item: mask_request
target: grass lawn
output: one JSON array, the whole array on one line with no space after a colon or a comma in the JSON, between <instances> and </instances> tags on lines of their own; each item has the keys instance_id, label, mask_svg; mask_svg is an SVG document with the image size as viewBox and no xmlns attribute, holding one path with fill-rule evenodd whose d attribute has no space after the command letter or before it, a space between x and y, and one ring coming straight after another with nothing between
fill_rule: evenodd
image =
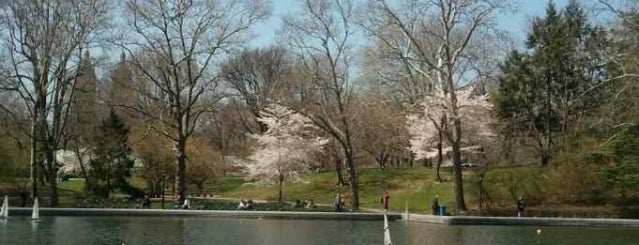
<instances>
[{"instance_id":1,"label":"grass lawn","mask_svg":"<svg viewBox=\"0 0 639 245\"><path fill-rule=\"evenodd\" d=\"M388 191L390 198L390 210L403 213L406 204L410 213L431 213L430 207L435 195L440 195L440 204L446 206L449 212L454 213L454 183L450 170L443 169L441 173L445 181L441 183L434 182L435 169L420 167L412 168L390 168L382 170L375 168L359 169L359 185L360 207L382 209L380 199L383 191ZM493 205L485 211L494 215L512 215L514 208L514 199L519 192L530 193L543 193L549 187L544 172L538 168L530 167L515 167L513 168L497 168L490 171L485 175L485 187L489 189L489 195ZM203 208L215 208L221 204L225 209L232 209L240 198L258 200L266 200L272 203L277 201L278 195L277 186L266 186L247 181L237 176L229 176L213 180L206 183L203 191L208 194L214 194L218 201L209 200L210 204L201 204ZM313 199L317 205L330 205L337 192L345 194L347 206L349 202L349 193L348 186L336 186L336 175L332 170L303 176L300 182L285 182L283 189L284 202L293 202L297 199ZM542 216L623 217L639 217L639 208L635 205L627 207L618 207L606 205L590 206L551 203L539 205L531 205L528 210ZM78 198L86 197L83 180L70 180L58 183L60 203L60 207L75 207ZM477 203L477 195L478 191L477 178L472 169L464 169L464 187L466 204L473 214L479 214ZM147 187L142 179L133 177L129 182L136 187L143 190ZM45 186L40 188L41 203L45 205L48 190ZM173 208L171 193L167 193L165 208ZM160 200L152 202L152 208L161 208ZM188 193L196 193L195 187L189 186ZM269 211L275 207L265 206Z\"/></svg>"},{"instance_id":2,"label":"grass lawn","mask_svg":"<svg viewBox=\"0 0 639 245\"><path fill-rule=\"evenodd\" d=\"M390 209L394 211L404 211L406 203L410 212L418 212L423 213L430 212L430 206L435 195L440 195L440 204L450 207L454 206L453 181L447 181L440 183L434 182L434 169L417 167L408 169L398 168L391 168L382 170L375 168L360 169L359 180L360 204L362 208L382 208L380 200L383 190L389 191L390 199ZM337 192L344 193L348 205L349 191L347 186L337 186L335 172L323 172L304 177L299 183L285 183L283 189L284 199L288 201L310 198L319 204L331 204ZM277 186L263 186L252 183L245 183L240 177L228 177L210 184L206 188L218 196L228 198L249 198L263 200L276 201L278 197L278 191ZM448 180L453 179L448 172L442 171L443 177Z\"/></svg>"},{"instance_id":3,"label":"grass lawn","mask_svg":"<svg viewBox=\"0 0 639 245\"><path fill-rule=\"evenodd\" d=\"M85 197L86 195L84 191L84 180L76 179L65 181L58 183L58 189L59 201L60 207L74 207L76 202L77 198ZM48 193L48 189L46 187L41 190ZM46 193L41 193L44 195Z\"/></svg>"},{"instance_id":4,"label":"grass lawn","mask_svg":"<svg viewBox=\"0 0 639 245\"><path fill-rule=\"evenodd\" d=\"M59 205L61 207L75 207L78 198L84 198L87 196L84 190L84 179L72 179L64 181L58 183ZM129 183L133 186L137 188L142 189L146 188L146 184L143 179L137 177L133 177L129 179ZM40 189L41 195L39 196L47 198L48 194L48 188L45 186Z\"/></svg>"},{"instance_id":5,"label":"grass lawn","mask_svg":"<svg viewBox=\"0 0 639 245\"><path fill-rule=\"evenodd\" d=\"M390 198L390 208L394 211L404 211L406 203L410 212L430 213L430 205L435 195L439 195L441 204L450 208L454 206L453 184L452 177L449 172L442 170L442 177L448 181L441 183L434 182L434 169L416 167L411 169L397 168L391 168L382 170L375 168L359 169L360 204L362 208L381 208L380 198L383 191L388 191ZM331 204L337 192L345 194L347 206L349 202L349 193L348 186L337 186L335 173L330 171L304 176L300 182L285 182L283 189L284 201L292 202L297 199L313 199L316 204ZM258 200L277 201L278 195L278 190L276 186L265 186L246 181L240 177L234 176L229 176L224 178L210 181L205 185L205 192L214 193L217 197L234 199L247 198ZM77 199L86 197L84 190L84 181L79 178L58 183L60 207L74 207ZM146 188L146 183L138 177L132 177L129 182L134 186L141 189ZM165 208L172 208L172 198L167 197ZM47 198L48 188L40 188L41 196ZM160 208L160 202L153 202L152 208Z\"/></svg>"}]
</instances>

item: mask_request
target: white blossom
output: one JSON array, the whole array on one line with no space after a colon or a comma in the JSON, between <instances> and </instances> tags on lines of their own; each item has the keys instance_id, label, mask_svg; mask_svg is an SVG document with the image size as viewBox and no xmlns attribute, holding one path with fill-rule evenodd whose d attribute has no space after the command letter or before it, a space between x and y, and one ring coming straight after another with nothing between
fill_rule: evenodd
<instances>
[{"instance_id":1,"label":"white blossom","mask_svg":"<svg viewBox=\"0 0 639 245\"><path fill-rule=\"evenodd\" d=\"M281 176L287 180L297 180L300 174L305 172L310 168L312 155L318 152L321 152L323 147L329 141L321 137L316 136L317 129L309 118L281 105L275 104L271 104L262 111L258 120L262 123L267 126L267 131L262 134L253 134L249 136L256 141L256 146L254 151L245 161L238 161L243 168L247 178L252 179L257 179L264 183L270 183L277 182Z\"/></svg>"},{"instance_id":2,"label":"white blossom","mask_svg":"<svg viewBox=\"0 0 639 245\"><path fill-rule=\"evenodd\" d=\"M415 154L417 159L431 158L437 156L437 147L440 129L444 136L448 133L446 130L453 121L451 100L446 98L444 94L440 92L437 92L425 97L419 105L419 113L407 115L407 125L409 134L410 150ZM494 140L495 134L491 126L493 118L491 114L492 108L492 104L489 100L488 95L473 95L471 85L456 91L457 99L458 116L462 124L462 146L462 150L467 151L471 151ZM453 149L443 140L442 153L445 155Z\"/></svg>"}]
</instances>

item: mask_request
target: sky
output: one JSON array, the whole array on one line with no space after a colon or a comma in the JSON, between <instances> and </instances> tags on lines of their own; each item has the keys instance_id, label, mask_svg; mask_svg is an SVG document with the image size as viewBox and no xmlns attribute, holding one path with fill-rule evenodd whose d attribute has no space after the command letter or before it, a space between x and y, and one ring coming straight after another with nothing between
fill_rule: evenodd
<instances>
[{"instance_id":1,"label":"sky","mask_svg":"<svg viewBox=\"0 0 639 245\"><path fill-rule=\"evenodd\" d=\"M499 24L502 29L510 32L517 46L521 47L523 45L529 26L531 18L535 16L543 16L548 2L547 0L515 0L514 3L516 6L517 10L509 13L500 13L497 18ZM253 46L260 47L268 46L276 41L276 33L280 28L282 24L281 19L288 14L294 14L299 11L301 0L270 0L272 10L271 17L259 25L255 26L254 31L257 36L251 43ZM563 8L569 0L553 0L559 9ZM577 0L586 4L591 2L588 0ZM390 0L391 2L398 0Z\"/></svg>"}]
</instances>

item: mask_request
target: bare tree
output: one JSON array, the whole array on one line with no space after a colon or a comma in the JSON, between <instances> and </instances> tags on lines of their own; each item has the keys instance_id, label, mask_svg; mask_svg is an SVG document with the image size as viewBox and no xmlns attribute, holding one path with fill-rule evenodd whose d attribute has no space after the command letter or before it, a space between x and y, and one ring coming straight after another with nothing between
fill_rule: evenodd
<instances>
[{"instance_id":1,"label":"bare tree","mask_svg":"<svg viewBox=\"0 0 639 245\"><path fill-rule=\"evenodd\" d=\"M31 173L32 197L37 197L36 177L37 173L37 150L41 149L45 163L41 166L50 188L49 195L49 206L57 206L58 202L56 183L58 166L56 162L54 152L59 148L66 125L71 100L73 96L78 66L82 48L89 47L100 37L99 29L108 21L107 12L109 5L107 1L99 0L37 0L29 1L13 0L2 6L1 18L5 40L4 49L11 69L10 78L12 85L10 90L20 95L28 110L31 121L31 128L28 135L31 139ZM2 107L7 111L11 108Z\"/></svg>"},{"instance_id":2,"label":"bare tree","mask_svg":"<svg viewBox=\"0 0 639 245\"><path fill-rule=\"evenodd\" d=\"M211 111L213 102L205 103L218 87L217 78L211 70L218 58L241 44L251 25L267 16L268 9L263 1L171 0L129 0L127 4L127 23L132 32L132 36L128 38L129 42L122 45L131 58L132 68L144 82L144 88L140 87L138 91L142 98L139 103L130 108L159 124L161 132L173 141L176 155L176 168L175 185L177 191L176 202L183 202L186 190L185 174L186 166L186 144L198 125L198 121L203 114Z\"/></svg>"},{"instance_id":3,"label":"bare tree","mask_svg":"<svg viewBox=\"0 0 639 245\"><path fill-rule=\"evenodd\" d=\"M637 20L639 15L639 2L632 0L598 0L599 4L604 7L603 11L610 13L617 17L617 22L615 28L612 28L612 33L617 36L612 40L616 45L610 45L614 48L605 51L607 64L613 67L618 71L605 82L623 79L634 79L639 78L639 72L636 66L638 62L635 54L637 51L636 45L632 45L636 38L639 31L639 20Z\"/></svg>"},{"instance_id":4,"label":"bare tree","mask_svg":"<svg viewBox=\"0 0 639 245\"><path fill-rule=\"evenodd\" d=\"M354 130L353 133L357 139L357 147L372 156L379 166L380 169L386 168L391 161L393 157L401 157L404 163L408 164L413 158L408 149L409 147L408 134L405 123L405 116L403 110L378 93L369 93L362 94L353 103L353 109L351 114L354 119L353 126Z\"/></svg>"},{"instance_id":5,"label":"bare tree","mask_svg":"<svg viewBox=\"0 0 639 245\"><path fill-rule=\"evenodd\" d=\"M342 149L347 169L352 210L359 210L359 194L357 168L355 162L350 112L351 100L353 96L353 83L349 77L350 68L352 61L353 28L350 23L353 16L352 2L343 0L305 0L303 4L303 14L298 17L290 16L284 20L284 30L285 38L297 52L302 64L308 83L300 86L301 112L309 116L314 123L338 142Z\"/></svg>"},{"instance_id":6,"label":"bare tree","mask_svg":"<svg viewBox=\"0 0 639 245\"><path fill-rule=\"evenodd\" d=\"M477 42L477 37L484 33L488 33L493 30L492 17L508 1L484 0L428 0L406 1L404 6L398 8L383 0L369 0L365 25L370 34L393 49L399 50L400 57L410 69L431 82L433 91L440 94L450 102L450 107L443 117L445 125L451 128L443 131L452 148L455 177L456 208L462 212L466 210L463 193L463 186L461 170L461 154L460 147L462 136L462 129L455 89L462 83L469 81L468 77L478 75L477 71L472 71L471 52L473 43ZM387 35L383 30L388 27L401 31L399 35Z\"/></svg>"},{"instance_id":7,"label":"bare tree","mask_svg":"<svg viewBox=\"0 0 639 245\"><path fill-rule=\"evenodd\" d=\"M224 82L228 83L234 92L233 96L237 96L242 100L244 105L251 114L251 118L247 119L243 117L241 112L238 112L242 120L242 124L247 131L252 134L266 132L266 126L258 121L259 114L269 102L279 98L286 97L289 90L287 86L291 67L286 54L286 50L280 47L272 47L266 49L244 50L237 56L231 57L222 64L220 68L221 77Z\"/></svg>"},{"instance_id":8,"label":"bare tree","mask_svg":"<svg viewBox=\"0 0 639 245\"><path fill-rule=\"evenodd\" d=\"M396 28L388 26L378 29L366 23L366 16L362 16L360 22L361 26L369 32L376 33L385 39L374 40L364 53L364 65L363 69L366 71L363 75L372 88L380 88L393 99L395 103L409 110L411 106L419 103L420 99L431 90L430 84L422 75L411 68L411 64L407 59L403 59L406 52L409 52L409 48L402 49L391 47L390 43L399 43L404 35Z\"/></svg>"}]
</instances>

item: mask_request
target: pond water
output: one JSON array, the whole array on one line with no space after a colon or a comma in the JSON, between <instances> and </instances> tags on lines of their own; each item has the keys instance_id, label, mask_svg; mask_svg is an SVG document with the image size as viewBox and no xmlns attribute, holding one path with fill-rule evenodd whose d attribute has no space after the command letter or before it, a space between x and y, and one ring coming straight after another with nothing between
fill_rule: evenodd
<instances>
[{"instance_id":1,"label":"pond water","mask_svg":"<svg viewBox=\"0 0 639 245\"><path fill-rule=\"evenodd\" d=\"M33 222L27 217L14 216L6 220L0 220L0 244L118 244L275 244L280 245L299 244L383 244L382 221L347 221L301 220L241 219L163 217L44 217L38 222ZM618 245L639 243L639 229L627 228L543 227L539 236L535 231L536 227L514 226L448 226L419 223L407 223L403 221L390 222L391 234L394 244L445 245L479 244L540 245L578 244L583 245Z\"/></svg>"}]
</instances>

